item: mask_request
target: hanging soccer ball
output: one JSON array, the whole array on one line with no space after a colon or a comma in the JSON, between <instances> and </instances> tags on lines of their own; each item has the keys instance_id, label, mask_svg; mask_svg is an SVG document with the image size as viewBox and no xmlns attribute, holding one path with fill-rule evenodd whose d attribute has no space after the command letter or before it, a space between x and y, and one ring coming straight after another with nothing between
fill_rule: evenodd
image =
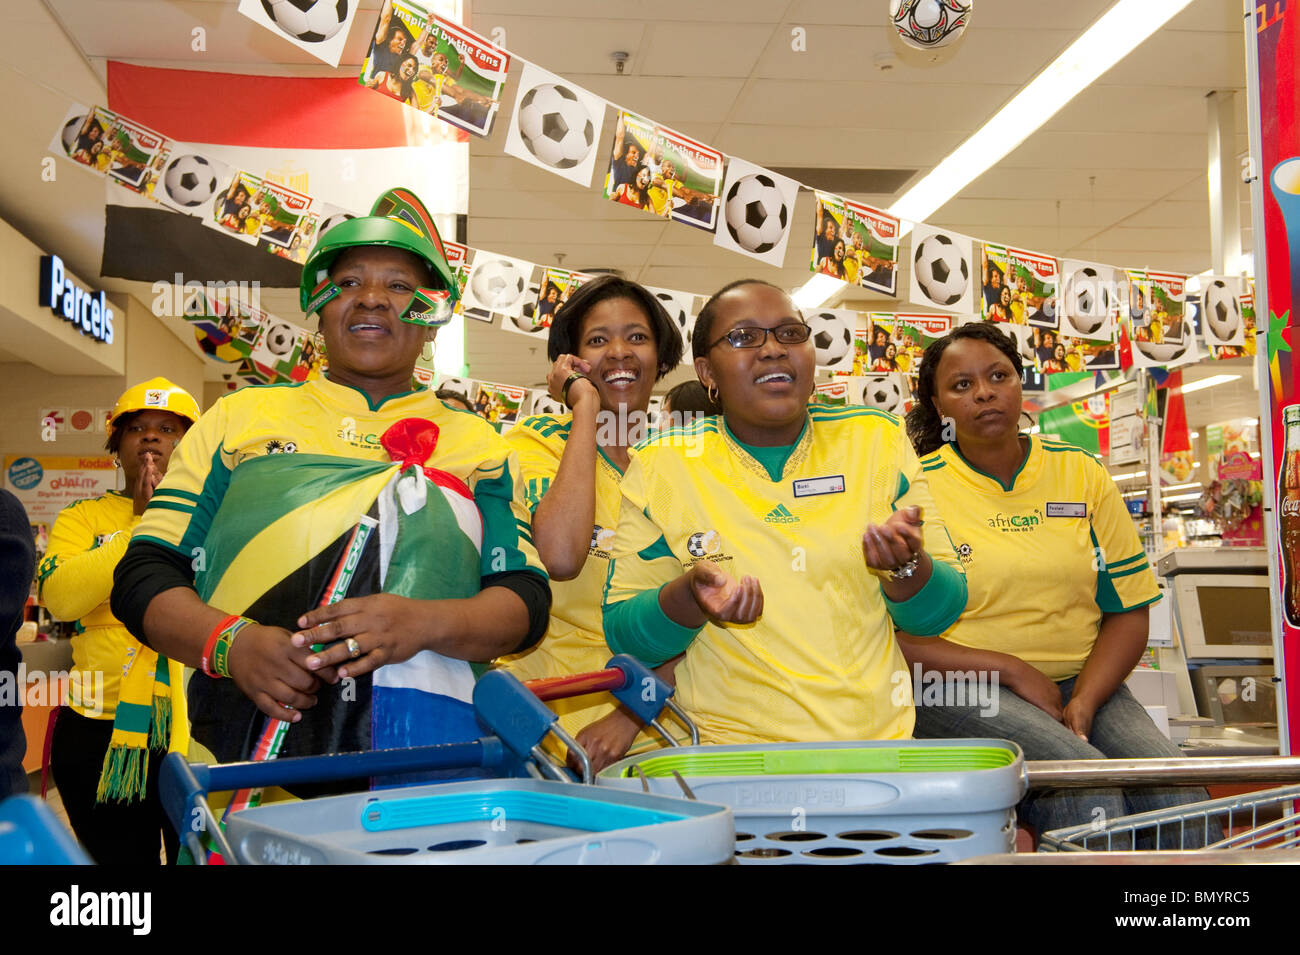
<instances>
[{"instance_id":1,"label":"hanging soccer ball","mask_svg":"<svg viewBox=\"0 0 1300 955\"><path fill-rule=\"evenodd\" d=\"M534 415L562 415L566 414L568 409L565 408L562 403L552 399L549 395L542 393L538 393L534 400L531 413Z\"/></svg>"},{"instance_id":2,"label":"hanging soccer ball","mask_svg":"<svg viewBox=\"0 0 1300 955\"><path fill-rule=\"evenodd\" d=\"M448 390L461 397L467 404L471 403L468 398L471 388L471 380L457 377L445 377L437 380L434 391Z\"/></svg>"},{"instance_id":3,"label":"hanging soccer ball","mask_svg":"<svg viewBox=\"0 0 1300 955\"><path fill-rule=\"evenodd\" d=\"M853 352L853 330L843 317L830 312L812 314L807 320L812 330L811 336L814 346L817 366L821 367L834 368Z\"/></svg>"},{"instance_id":4,"label":"hanging soccer ball","mask_svg":"<svg viewBox=\"0 0 1300 955\"><path fill-rule=\"evenodd\" d=\"M789 212L780 189L770 177L760 174L751 174L738 179L728 191L725 202L725 222L732 239L743 249L756 254L761 254L772 250L780 241L787 227Z\"/></svg>"},{"instance_id":5,"label":"hanging soccer ball","mask_svg":"<svg viewBox=\"0 0 1300 955\"><path fill-rule=\"evenodd\" d=\"M522 99L517 114L518 131L526 147L541 162L553 168L568 169L580 164L588 155L594 143L594 124L585 106L573 91L559 84L543 84L529 90Z\"/></svg>"},{"instance_id":6,"label":"hanging soccer ball","mask_svg":"<svg viewBox=\"0 0 1300 955\"><path fill-rule=\"evenodd\" d=\"M969 284L970 272L969 266L959 249L947 235L937 233L927 237L917 245L914 256L917 281L923 294L932 302L941 307L947 307L955 304L963 297Z\"/></svg>"},{"instance_id":7,"label":"hanging soccer ball","mask_svg":"<svg viewBox=\"0 0 1300 955\"><path fill-rule=\"evenodd\" d=\"M1207 287L1202 296L1202 309L1203 321L1211 337L1218 341L1226 341L1232 338L1241 326L1242 318L1239 299L1223 280L1214 280Z\"/></svg>"},{"instance_id":8,"label":"hanging soccer ball","mask_svg":"<svg viewBox=\"0 0 1300 955\"><path fill-rule=\"evenodd\" d=\"M901 40L911 48L928 51L947 46L959 39L966 29L973 6L973 0L891 0L889 9L891 23Z\"/></svg>"},{"instance_id":9,"label":"hanging soccer ball","mask_svg":"<svg viewBox=\"0 0 1300 955\"><path fill-rule=\"evenodd\" d=\"M263 348L268 352L278 357L287 356L292 350L295 343L296 335L292 326L281 322L268 328L263 339Z\"/></svg>"},{"instance_id":10,"label":"hanging soccer ball","mask_svg":"<svg viewBox=\"0 0 1300 955\"><path fill-rule=\"evenodd\" d=\"M895 414L903 414L904 392L899 375L891 374L865 377L862 383L862 390L859 403L874 408Z\"/></svg>"},{"instance_id":11,"label":"hanging soccer ball","mask_svg":"<svg viewBox=\"0 0 1300 955\"><path fill-rule=\"evenodd\" d=\"M1111 309L1111 298L1109 289L1096 270L1090 266L1074 271L1071 276L1070 283L1069 300L1072 306L1071 323L1080 336L1087 337L1096 332L1106 324Z\"/></svg>"},{"instance_id":12,"label":"hanging soccer ball","mask_svg":"<svg viewBox=\"0 0 1300 955\"><path fill-rule=\"evenodd\" d=\"M200 205L215 193L218 185L216 171L206 159L198 155L186 154L173 159L166 168L163 179L164 187L168 195L176 204L189 208Z\"/></svg>"},{"instance_id":13,"label":"hanging soccer ball","mask_svg":"<svg viewBox=\"0 0 1300 955\"><path fill-rule=\"evenodd\" d=\"M81 128L85 121L86 116L84 114L68 119L61 131L60 138L66 153L72 154L80 134Z\"/></svg>"},{"instance_id":14,"label":"hanging soccer ball","mask_svg":"<svg viewBox=\"0 0 1300 955\"><path fill-rule=\"evenodd\" d=\"M268 18L287 34L303 42L314 43L324 42L334 36L348 19L348 0L261 0L263 8Z\"/></svg>"},{"instance_id":15,"label":"hanging soccer ball","mask_svg":"<svg viewBox=\"0 0 1300 955\"><path fill-rule=\"evenodd\" d=\"M660 301L672 323L677 329L682 338L687 362L691 349L691 334L693 330L693 324L692 317L677 297L665 291L654 291L655 298Z\"/></svg>"},{"instance_id":16,"label":"hanging soccer ball","mask_svg":"<svg viewBox=\"0 0 1300 955\"><path fill-rule=\"evenodd\" d=\"M524 291L525 279L516 265L509 260L497 259L490 259L476 267L470 280L470 287L475 297L481 305L492 310L507 309L518 301Z\"/></svg>"},{"instance_id":17,"label":"hanging soccer ball","mask_svg":"<svg viewBox=\"0 0 1300 955\"><path fill-rule=\"evenodd\" d=\"M330 229L337 225L357 217L351 214L343 212L344 213L336 213L322 220L317 230L316 236L318 240Z\"/></svg>"},{"instance_id":18,"label":"hanging soccer ball","mask_svg":"<svg viewBox=\"0 0 1300 955\"><path fill-rule=\"evenodd\" d=\"M1132 342L1133 347L1140 350L1149 360L1159 364L1167 364L1175 361L1184 356L1190 342L1190 336L1185 336L1184 341L1180 343L1136 341Z\"/></svg>"}]
</instances>

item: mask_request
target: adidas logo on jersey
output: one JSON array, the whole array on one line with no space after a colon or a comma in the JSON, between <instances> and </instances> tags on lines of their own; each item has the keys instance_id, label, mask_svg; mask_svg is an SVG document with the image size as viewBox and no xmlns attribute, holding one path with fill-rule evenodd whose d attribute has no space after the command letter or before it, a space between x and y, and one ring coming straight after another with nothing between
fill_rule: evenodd
<instances>
[{"instance_id":1,"label":"adidas logo on jersey","mask_svg":"<svg viewBox=\"0 0 1300 955\"><path fill-rule=\"evenodd\" d=\"M777 524L786 524L799 522L800 518L796 516L783 504L779 504L766 514L763 522Z\"/></svg>"}]
</instances>

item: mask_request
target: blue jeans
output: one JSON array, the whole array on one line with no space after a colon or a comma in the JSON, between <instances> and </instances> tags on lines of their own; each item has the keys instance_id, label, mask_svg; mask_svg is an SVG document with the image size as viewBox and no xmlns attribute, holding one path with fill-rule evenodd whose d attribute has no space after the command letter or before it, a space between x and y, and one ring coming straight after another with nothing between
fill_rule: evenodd
<instances>
[{"instance_id":1,"label":"blue jeans","mask_svg":"<svg viewBox=\"0 0 1300 955\"><path fill-rule=\"evenodd\" d=\"M1181 758L1184 754L1160 732L1125 685L1121 685L1095 713L1087 743L1065 726L1003 686L997 686L997 709L972 706L917 705L914 735L917 739L1000 738L1018 742L1027 760L1083 760L1113 758ZM1173 808L1209 798L1204 788L1145 787L1124 791L1116 788L1092 789L1033 790L1018 806L1018 817L1040 833L1088 823L1105 824L1122 815ZM1177 826L1162 831L1160 849L1196 848L1204 844L1204 830L1190 825L1181 838ZM1071 699L1075 677L1059 682L1063 706ZM1126 838L1115 837L1111 849L1133 849ZM1210 842L1221 838L1217 825L1211 823ZM1138 849L1158 847L1139 838Z\"/></svg>"}]
</instances>

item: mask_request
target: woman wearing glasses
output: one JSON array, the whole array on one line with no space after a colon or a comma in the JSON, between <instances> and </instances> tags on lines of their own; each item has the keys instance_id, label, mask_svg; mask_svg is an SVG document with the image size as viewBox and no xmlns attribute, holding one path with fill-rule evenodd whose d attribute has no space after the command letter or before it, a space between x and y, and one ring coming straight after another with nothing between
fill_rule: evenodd
<instances>
[{"instance_id":1,"label":"woman wearing glasses","mask_svg":"<svg viewBox=\"0 0 1300 955\"><path fill-rule=\"evenodd\" d=\"M964 576L931 499L917 459L896 417L872 409L809 407L816 365L808 328L785 292L765 282L748 280L726 286L709 300L696 321L693 344L697 374L724 412L687 427L662 431L637 449L621 485L622 503L604 601L605 637L611 648L655 665L685 652L676 674L680 700L708 743L907 738L914 726L910 685L893 629L936 635L957 619L967 600Z\"/></svg>"}]
</instances>

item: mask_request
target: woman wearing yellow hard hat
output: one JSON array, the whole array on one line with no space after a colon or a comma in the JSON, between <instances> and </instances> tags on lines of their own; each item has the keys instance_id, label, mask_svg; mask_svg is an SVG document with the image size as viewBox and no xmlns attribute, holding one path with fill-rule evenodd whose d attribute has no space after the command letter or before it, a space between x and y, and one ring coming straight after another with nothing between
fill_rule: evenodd
<instances>
[{"instance_id":1,"label":"woman wearing yellow hard hat","mask_svg":"<svg viewBox=\"0 0 1300 955\"><path fill-rule=\"evenodd\" d=\"M187 725L179 664L159 665L159 656L137 642L111 612L109 600L116 565L184 433L199 417L199 406L189 393L161 377L127 388L113 410L106 447L125 476L125 488L70 505L56 518L38 577L42 600L55 619L77 621L72 644L74 664L65 705L58 712L51 748L52 773L73 830L98 863L158 864L160 831L166 839L169 857L175 856L176 838L167 824L156 792L159 765L168 748L182 748Z\"/></svg>"}]
</instances>

